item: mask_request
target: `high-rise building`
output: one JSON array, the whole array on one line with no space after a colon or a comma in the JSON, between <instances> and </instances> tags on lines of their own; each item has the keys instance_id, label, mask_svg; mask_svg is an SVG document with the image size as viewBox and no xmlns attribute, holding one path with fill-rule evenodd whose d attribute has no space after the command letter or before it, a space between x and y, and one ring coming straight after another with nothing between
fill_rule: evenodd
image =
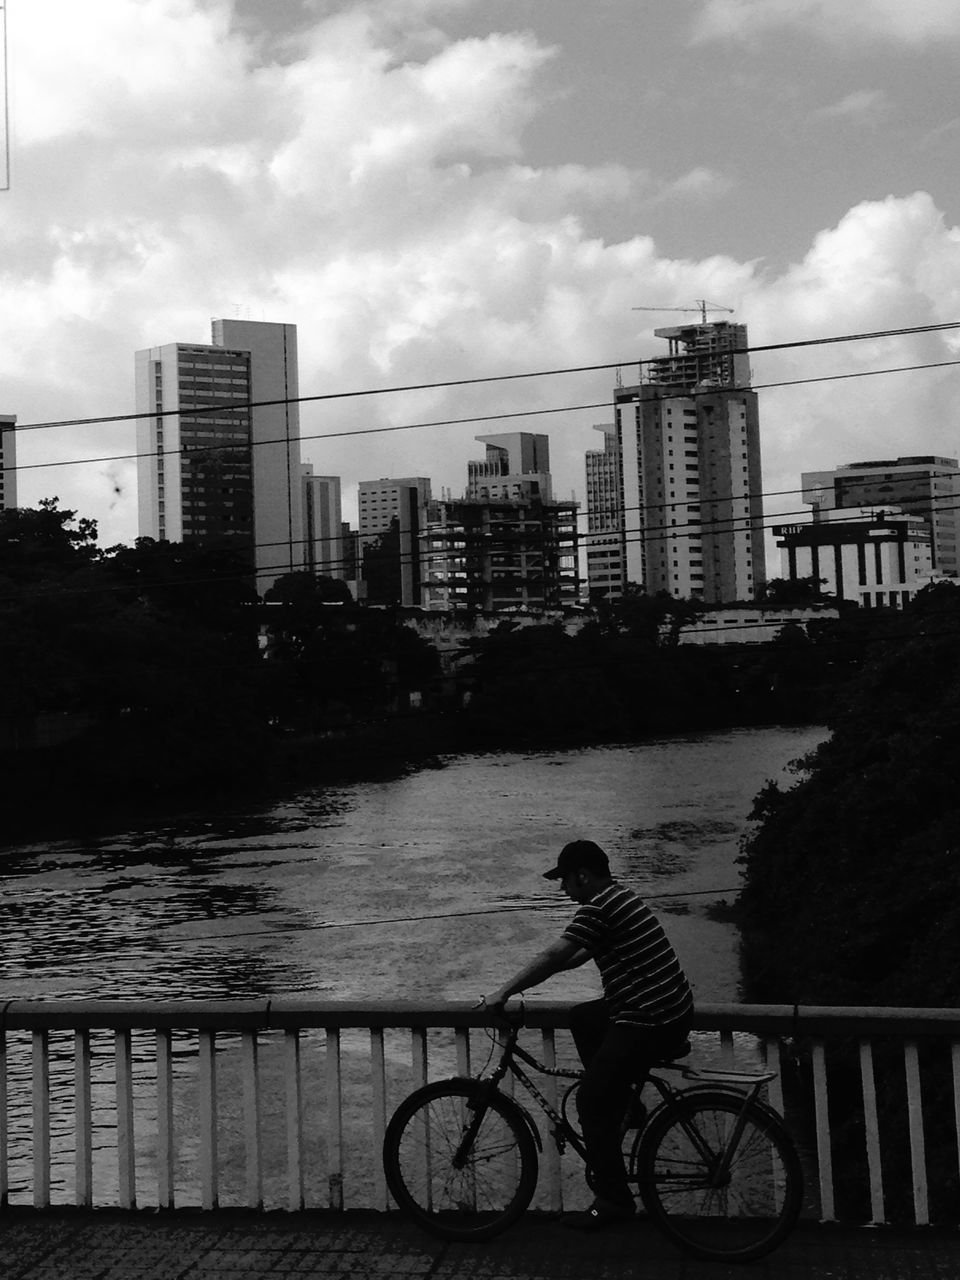
<instances>
[{"instance_id":1,"label":"high-rise building","mask_svg":"<svg viewBox=\"0 0 960 1280\"><path fill-rule=\"evenodd\" d=\"M431 495L430 479L423 477L360 481L358 496L358 526L363 596L369 603L387 604L392 603L408 607L419 607L422 573L420 546L426 511Z\"/></svg>"},{"instance_id":2,"label":"high-rise building","mask_svg":"<svg viewBox=\"0 0 960 1280\"><path fill-rule=\"evenodd\" d=\"M615 425L600 424L593 429L604 433L604 448L588 451L585 456L586 480L586 562L589 597L591 601L621 599L624 593L624 573L625 533L621 492L622 474L620 446Z\"/></svg>"},{"instance_id":3,"label":"high-rise building","mask_svg":"<svg viewBox=\"0 0 960 1280\"><path fill-rule=\"evenodd\" d=\"M957 459L927 455L850 463L831 471L802 473L803 501L813 506L813 516L815 523L833 509L884 507L894 506L905 512L921 517L929 529L933 569L939 574L954 577L960 572L958 537L960 530L960 466Z\"/></svg>"},{"instance_id":4,"label":"high-rise building","mask_svg":"<svg viewBox=\"0 0 960 1280\"><path fill-rule=\"evenodd\" d=\"M283 573L299 570L304 565L296 329L293 325L222 319L212 321L212 344L172 343L136 352L136 388L140 535L157 539L235 546L249 557L261 595Z\"/></svg>"},{"instance_id":5,"label":"high-rise building","mask_svg":"<svg viewBox=\"0 0 960 1280\"><path fill-rule=\"evenodd\" d=\"M486 459L468 462L468 487L464 499L446 499L430 503L424 542L423 606L431 610L471 609L489 613L506 609L553 609L578 602L579 582L578 567L577 504L553 502L547 437L527 433L477 437L486 447Z\"/></svg>"},{"instance_id":6,"label":"high-rise building","mask_svg":"<svg viewBox=\"0 0 960 1280\"><path fill-rule=\"evenodd\" d=\"M757 394L750 387L746 326L723 321L656 329L656 335L669 341L669 355L645 362L645 375L637 386L618 386L615 392L616 427L621 454L626 581L643 587L649 595L662 593L716 604L753 599L765 582L762 492Z\"/></svg>"},{"instance_id":7,"label":"high-rise building","mask_svg":"<svg viewBox=\"0 0 960 1280\"><path fill-rule=\"evenodd\" d=\"M340 580L347 580L343 543L343 528L341 504L341 477L314 475L312 464L302 464L305 567L315 574Z\"/></svg>"},{"instance_id":8,"label":"high-rise building","mask_svg":"<svg viewBox=\"0 0 960 1280\"><path fill-rule=\"evenodd\" d=\"M16 439L15 433L16 416L0 414L0 510L16 508L17 504Z\"/></svg>"}]
</instances>

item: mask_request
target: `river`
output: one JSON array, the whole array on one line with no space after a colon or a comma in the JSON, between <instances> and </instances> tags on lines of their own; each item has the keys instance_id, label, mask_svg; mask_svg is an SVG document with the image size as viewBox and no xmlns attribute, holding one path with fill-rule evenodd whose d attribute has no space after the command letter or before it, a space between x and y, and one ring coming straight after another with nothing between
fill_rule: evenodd
<instances>
[{"instance_id":1,"label":"river","mask_svg":"<svg viewBox=\"0 0 960 1280\"><path fill-rule=\"evenodd\" d=\"M790 765L825 737L822 728L771 727L673 737L625 746L453 756L387 781L303 788L271 806L219 808L85 838L1 846L3 998L238 998L309 992L326 999L469 999L492 987L562 929L572 907L542 874L568 839L591 838L606 847L617 875L644 895L666 923L700 1000L736 1000L739 980L737 933L728 911L739 885L738 848L754 796L768 780L791 781ZM590 997L596 990L593 966L554 978L543 994L558 998Z\"/></svg>"}]
</instances>

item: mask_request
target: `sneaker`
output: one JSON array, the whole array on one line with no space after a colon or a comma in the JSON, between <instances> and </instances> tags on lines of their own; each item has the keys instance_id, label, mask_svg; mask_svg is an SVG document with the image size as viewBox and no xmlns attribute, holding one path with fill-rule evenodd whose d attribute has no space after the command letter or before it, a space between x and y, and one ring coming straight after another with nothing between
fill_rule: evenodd
<instances>
[{"instance_id":1,"label":"sneaker","mask_svg":"<svg viewBox=\"0 0 960 1280\"><path fill-rule=\"evenodd\" d=\"M561 1218L562 1226L574 1229L592 1231L629 1221L635 1215L635 1205L628 1206L597 1198L588 1210L566 1214Z\"/></svg>"}]
</instances>

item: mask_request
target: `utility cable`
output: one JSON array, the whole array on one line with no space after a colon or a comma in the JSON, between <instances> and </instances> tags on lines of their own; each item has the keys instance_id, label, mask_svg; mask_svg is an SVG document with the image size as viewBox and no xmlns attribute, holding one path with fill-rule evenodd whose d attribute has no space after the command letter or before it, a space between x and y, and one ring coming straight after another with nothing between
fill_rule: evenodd
<instances>
[{"instance_id":1,"label":"utility cable","mask_svg":"<svg viewBox=\"0 0 960 1280\"><path fill-rule=\"evenodd\" d=\"M307 440L336 440L358 435L381 435L398 431L417 431L446 426L465 426L479 422L504 422L522 417L539 417L599 410L613 411L614 405L610 400L589 404L563 404L555 408L538 408L470 417L455 417L426 422L404 422L390 426L362 426L341 431L318 431L309 435L279 436L264 440L252 440L239 444L188 444L178 449L164 449L163 457L175 457L179 454L247 452L266 445L303 443ZM851 374L825 374L812 378L793 379L776 383L754 383L751 387L690 390L676 396L631 397L626 403L641 404L662 402L668 399L691 399L720 396L735 397L740 394L820 383L833 383L853 378L872 378L884 374L903 374L960 365L960 360L943 360L925 365L901 365L884 369L867 369ZM35 471L47 467L63 467L82 466L97 462L132 462L142 458L157 458L156 448L136 453L116 453L94 458L64 458L50 462L18 462L7 471ZM194 410L177 410L181 417L190 417ZM55 422L54 426L84 425Z\"/></svg>"},{"instance_id":2,"label":"utility cable","mask_svg":"<svg viewBox=\"0 0 960 1280\"><path fill-rule=\"evenodd\" d=\"M362 389L230 404L214 404L187 409L152 410L130 414L100 416L36 422L16 426L17 431L125 422L179 415L192 416L267 407L348 399L376 395L424 391L547 377L605 371L633 367L654 366L675 358L670 356L658 356L645 361L623 360L593 365L563 367L519 373ZM702 358L707 359L892 337L912 336L927 333L952 331L960 328L960 321L907 327L739 348L726 351L695 352L677 356L677 360ZM752 390L756 387L713 388L712 393ZM919 365L906 368L937 367Z\"/></svg>"},{"instance_id":3,"label":"utility cable","mask_svg":"<svg viewBox=\"0 0 960 1280\"><path fill-rule=\"evenodd\" d=\"M189 444L178 449L164 449L163 456L172 457L180 454L241 452L245 454L254 448L271 445L290 445L296 443L499 421L585 411L612 410L615 405L609 401L499 413L491 415L351 429L229 444ZM960 365L960 359L932 363L911 365L758 384L740 388L713 388L701 391L689 390L674 396L631 397L627 404L637 404L722 395L730 397L750 392L905 372L921 371ZM156 449L146 451L90 458L64 459L34 463L18 463L5 469L13 471L128 461L159 456ZM69 426L112 421L112 419L92 419L73 422L38 424L33 426ZM180 409L173 412L187 418L197 411Z\"/></svg>"},{"instance_id":4,"label":"utility cable","mask_svg":"<svg viewBox=\"0 0 960 1280\"><path fill-rule=\"evenodd\" d=\"M326 931L331 929L362 928L399 924L403 925L435 921L457 920L485 916L548 910L554 912L569 907L569 903L558 900L554 902L521 904L505 904L484 908L432 913L333 921L322 921L309 924L283 924L279 927L238 931L180 935L169 940L180 943L198 941L231 941L235 939L263 936L279 937L290 933ZM742 885L721 889L692 890L650 894L640 891L646 903L707 896L714 897L740 893ZM177 931L191 924L190 920L174 921L168 928ZM122 948L118 948L105 954L122 954ZM234 917L223 917L226 923Z\"/></svg>"}]
</instances>

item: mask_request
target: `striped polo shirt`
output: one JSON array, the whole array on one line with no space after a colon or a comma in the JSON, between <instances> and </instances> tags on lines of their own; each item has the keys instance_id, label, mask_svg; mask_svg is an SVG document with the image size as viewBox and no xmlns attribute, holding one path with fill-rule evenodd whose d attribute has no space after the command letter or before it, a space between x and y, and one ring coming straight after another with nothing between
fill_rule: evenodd
<instances>
[{"instance_id":1,"label":"striped polo shirt","mask_svg":"<svg viewBox=\"0 0 960 1280\"><path fill-rule=\"evenodd\" d=\"M597 964L613 1021L641 1026L657 1026L690 1016L693 1006L691 991L676 954L660 924L641 898L630 889L615 881L588 902L581 905L563 935L588 952Z\"/></svg>"}]
</instances>

